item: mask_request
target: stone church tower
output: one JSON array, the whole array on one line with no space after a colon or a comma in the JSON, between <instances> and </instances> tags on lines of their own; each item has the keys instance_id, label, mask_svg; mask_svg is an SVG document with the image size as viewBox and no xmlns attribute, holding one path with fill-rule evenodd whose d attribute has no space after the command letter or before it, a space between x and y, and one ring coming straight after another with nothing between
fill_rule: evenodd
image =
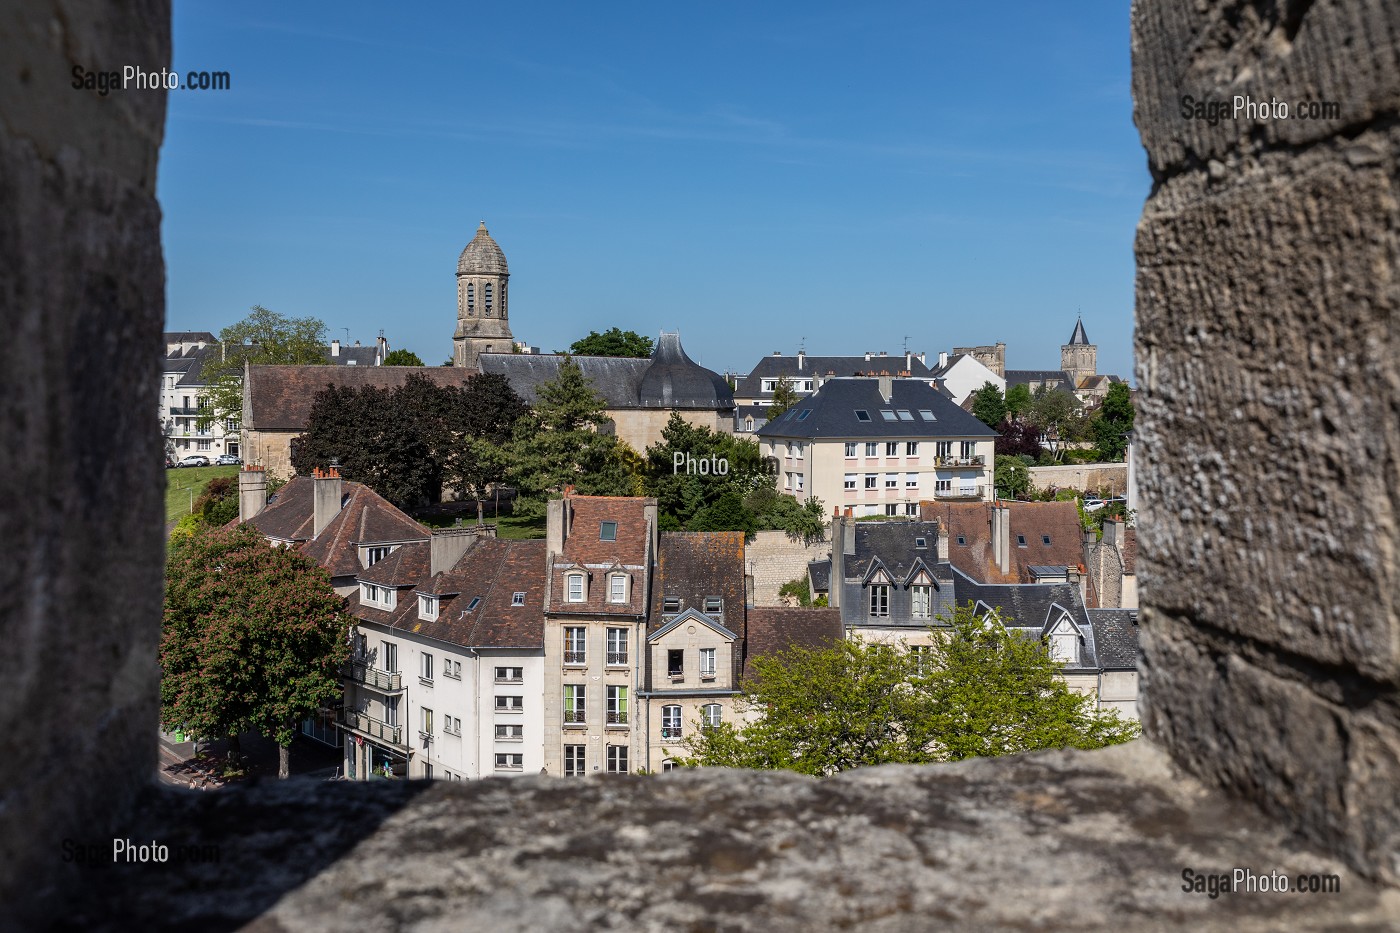
<instances>
[{"instance_id":1,"label":"stone church tower","mask_svg":"<svg viewBox=\"0 0 1400 933\"><path fill-rule=\"evenodd\" d=\"M1096 375L1096 366L1097 346L1089 343L1081 318L1077 322L1069 343L1061 346L1061 369L1068 374L1073 381L1075 389L1088 377Z\"/></svg>"},{"instance_id":2,"label":"stone church tower","mask_svg":"<svg viewBox=\"0 0 1400 933\"><path fill-rule=\"evenodd\" d=\"M457 272L457 324L454 336L454 365L476 370L478 357L482 353L508 353L512 351L513 339L508 317L508 268L505 256L482 221L474 237L460 254Z\"/></svg>"}]
</instances>

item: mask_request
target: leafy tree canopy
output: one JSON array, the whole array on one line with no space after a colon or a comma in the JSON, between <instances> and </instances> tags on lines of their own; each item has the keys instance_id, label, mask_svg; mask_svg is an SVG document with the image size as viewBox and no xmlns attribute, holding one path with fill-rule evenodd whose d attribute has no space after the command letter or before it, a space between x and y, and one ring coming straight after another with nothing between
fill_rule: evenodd
<instances>
[{"instance_id":1,"label":"leafy tree canopy","mask_svg":"<svg viewBox=\"0 0 1400 933\"><path fill-rule=\"evenodd\" d=\"M987 382L972 395L971 412L988 427L994 429L1006 419L1006 406L1001 390L993 383Z\"/></svg>"},{"instance_id":2,"label":"leafy tree canopy","mask_svg":"<svg viewBox=\"0 0 1400 933\"><path fill-rule=\"evenodd\" d=\"M1130 740L1140 732L1137 723L1123 720L1116 711L1096 710L1092 698L1070 692L1042 643L1008 632L994 617L978 618L969 603L933 631L932 645L917 654L884 644L849 639L825 648L798 648L753 659L756 676L741 683L738 703L749 719L742 726L731 723L696 728L685 742L691 754L685 764L791 770L819 776L868 765L950 761L1052 748L1097 748Z\"/></svg>"},{"instance_id":3,"label":"leafy tree canopy","mask_svg":"<svg viewBox=\"0 0 1400 933\"><path fill-rule=\"evenodd\" d=\"M587 336L576 341L570 346L570 351L573 355L646 358L651 356L654 347L652 339L629 330L625 332L614 326L602 334L592 330Z\"/></svg>"},{"instance_id":4,"label":"leafy tree canopy","mask_svg":"<svg viewBox=\"0 0 1400 933\"><path fill-rule=\"evenodd\" d=\"M1005 397L1006 415L1008 419L1014 419L1019 417L1028 409L1032 397L1028 385L1024 383L1018 383L1011 386L1006 390Z\"/></svg>"},{"instance_id":5,"label":"leafy tree canopy","mask_svg":"<svg viewBox=\"0 0 1400 933\"><path fill-rule=\"evenodd\" d=\"M286 777L289 750L298 722L340 693L338 668L348 655L351 618L344 610L344 599L333 592L327 572L294 549L271 547L251 525L243 525L185 538L173 546L167 565L164 618L160 649L162 724L209 738L233 736L255 728L282 747L281 775Z\"/></svg>"},{"instance_id":6,"label":"leafy tree canopy","mask_svg":"<svg viewBox=\"0 0 1400 933\"><path fill-rule=\"evenodd\" d=\"M1113 383L1107 392L1092 428L1100 459L1107 461L1123 460L1128 445L1127 434L1134 427L1135 415L1129 387L1124 383Z\"/></svg>"},{"instance_id":7,"label":"leafy tree canopy","mask_svg":"<svg viewBox=\"0 0 1400 933\"><path fill-rule=\"evenodd\" d=\"M388 366L421 366L425 365L419 356L414 352L404 349L398 349L388 352L381 364Z\"/></svg>"},{"instance_id":8,"label":"leafy tree canopy","mask_svg":"<svg viewBox=\"0 0 1400 933\"><path fill-rule=\"evenodd\" d=\"M310 365L329 364L325 323L314 317L290 318L256 304L246 318L221 330L219 339L225 349L221 359L206 364L202 371L210 387L210 409L197 420L200 428L228 418L240 419L242 411L242 378L245 362L253 364Z\"/></svg>"},{"instance_id":9,"label":"leafy tree canopy","mask_svg":"<svg viewBox=\"0 0 1400 933\"><path fill-rule=\"evenodd\" d=\"M1012 499L1023 497L1029 492L1031 485L1027 466L1018 455L995 455L993 481L997 496Z\"/></svg>"},{"instance_id":10,"label":"leafy tree canopy","mask_svg":"<svg viewBox=\"0 0 1400 933\"><path fill-rule=\"evenodd\" d=\"M1041 440L1041 431L1026 421L1008 417L996 427L999 435L995 441L994 448L996 455L1025 456L1038 458L1044 450Z\"/></svg>"},{"instance_id":11,"label":"leafy tree canopy","mask_svg":"<svg viewBox=\"0 0 1400 933\"><path fill-rule=\"evenodd\" d=\"M1065 423L1081 408L1078 401L1071 393L1058 389L1048 389L1043 386L1033 394L1029 407L1023 412L1023 417L1047 435L1063 439Z\"/></svg>"}]
</instances>

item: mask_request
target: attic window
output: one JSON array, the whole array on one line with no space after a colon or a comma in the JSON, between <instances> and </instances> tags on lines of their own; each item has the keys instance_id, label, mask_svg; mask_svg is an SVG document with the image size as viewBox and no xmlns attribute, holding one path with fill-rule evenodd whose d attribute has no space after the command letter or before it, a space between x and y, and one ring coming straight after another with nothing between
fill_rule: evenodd
<instances>
[{"instance_id":1,"label":"attic window","mask_svg":"<svg viewBox=\"0 0 1400 933\"><path fill-rule=\"evenodd\" d=\"M481 601L481 597L476 595L470 602L465 611L468 612L474 611L479 605Z\"/></svg>"},{"instance_id":2,"label":"attic window","mask_svg":"<svg viewBox=\"0 0 1400 933\"><path fill-rule=\"evenodd\" d=\"M707 596L704 601L705 613L712 615L717 614L722 612L723 604L722 598L718 596Z\"/></svg>"},{"instance_id":3,"label":"attic window","mask_svg":"<svg viewBox=\"0 0 1400 933\"><path fill-rule=\"evenodd\" d=\"M882 417L885 421L890 421L892 422L897 420L897 416L893 410L881 410L880 413Z\"/></svg>"},{"instance_id":4,"label":"attic window","mask_svg":"<svg viewBox=\"0 0 1400 933\"><path fill-rule=\"evenodd\" d=\"M799 414L797 420L802 421L806 419L810 415L811 411L810 409L803 409Z\"/></svg>"},{"instance_id":5,"label":"attic window","mask_svg":"<svg viewBox=\"0 0 1400 933\"><path fill-rule=\"evenodd\" d=\"M1050 535L1042 535L1042 541L1045 546L1051 546L1051 539Z\"/></svg>"},{"instance_id":6,"label":"attic window","mask_svg":"<svg viewBox=\"0 0 1400 933\"><path fill-rule=\"evenodd\" d=\"M870 422L871 420L870 416L867 410L855 410L855 414L858 420L864 422Z\"/></svg>"},{"instance_id":7,"label":"attic window","mask_svg":"<svg viewBox=\"0 0 1400 933\"><path fill-rule=\"evenodd\" d=\"M1018 547L1027 547L1027 540L1025 534L1017 534L1017 543Z\"/></svg>"},{"instance_id":8,"label":"attic window","mask_svg":"<svg viewBox=\"0 0 1400 933\"><path fill-rule=\"evenodd\" d=\"M670 596L663 598L663 613L671 614L672 613L679 613L681 609L681 601L679 597Z\"/></svg>"},{"instance_id":9,"label":"attic window","mask_svg":"<svg viewBox=\"0 0 1400 933\"><path fill-rule=\"evenodd\" d=\"M915 539L915 549L926 549L927 543L926 538L920 537Z\"/></svg>"},{"instance_id":10,"label":"attic window","mask_svg":"<svg viewBox=\"0 0 1400 933\"><path fill-rule=\"evenodd\" d=\"M913 416L909 410L898 410L897 413L899 420L904 421L912 421L914 420Z\"/></svg>"},{"instance_id":11,"label":"attic window","mask_svg":"<svg viewBox=\"0 0 1400 933\"><path fill-rule=\"evenodd\" d=\"M523 606L525 599L525 592L521 591L517 591L512 593L512 599L511 606Z\"/></svg>"},{"instance_id":12,"label":"attic window","mask_svg":"<svg viewBox=\"0 0 1400 933\"><path fill-rule=\"evenodd\" d=\"M600 523L600 541L617 541L617 522L613 521L604 521Z\"/></svg>"},{"instance_id":13,"label":"attic window","mask_svg":"<svg viewBox=\"0 0 1400 933\"><path fill-rule=\"evenodd\" d=\"M933 421L937 420L931 410L919 410L919 416L926 421Z\"/></svg>"},{"instance_id":14,"label":"attic window","mask_svg":"<svg viewBox=\"0 0 1400 933\"><path fill-rule=\"evenodd\" d=\"M957 536L957 544L961 546L966 546L967 542L965 536L961 534Z\"/></svg>"}]
</instances>

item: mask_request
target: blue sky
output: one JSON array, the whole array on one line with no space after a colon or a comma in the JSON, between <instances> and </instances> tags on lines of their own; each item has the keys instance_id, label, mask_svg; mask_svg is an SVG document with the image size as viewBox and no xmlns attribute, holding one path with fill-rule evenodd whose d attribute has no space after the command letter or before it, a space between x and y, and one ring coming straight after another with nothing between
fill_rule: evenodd
<instances>
[{"instance_id":1,"label":"blue sky","mask_svg":"<svg viewBox=\"0 0 1400 933\"><path fill-rule=\"evenodd\" d=\"M172 91L160 176L170 329L218 331L258 303L288 315L321 317L333 336L369 341L380 332L434 365L451 356L457 256L483 218L511 263L511 326L517 338L553 351L594 329L679 330L690 355L715 370L745 370L773 350L821 353L927 351L1004 340L1011 368L1053 367L1081 309L1103 371L1131 375L1134 228L1151 180L1131 117L1127 4L1114 0L1059 5L918 3L861 5L696 3L419 4L403 15L388 5L350 2L209 4L176 0L174 68L231 72L231 91Z\"/></svg>"}]
</instances>

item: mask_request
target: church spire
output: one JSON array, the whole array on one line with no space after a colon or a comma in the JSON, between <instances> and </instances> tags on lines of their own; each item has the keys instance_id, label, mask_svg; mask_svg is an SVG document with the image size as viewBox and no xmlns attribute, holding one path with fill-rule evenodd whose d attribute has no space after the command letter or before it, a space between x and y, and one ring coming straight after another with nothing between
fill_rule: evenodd
<instances>
[{"instance_id":1,"label":"church spire","mask_svg":"<svg viewBox=\"0 0 1400 933\"><path fill-rule=\"evenodd\" d=\"M1085 330L1082 323L1082 317L1078 317L1069 345L1078 345L1080 346L1089 345L1089 341Z\"/></svg>"}]
</instances>

